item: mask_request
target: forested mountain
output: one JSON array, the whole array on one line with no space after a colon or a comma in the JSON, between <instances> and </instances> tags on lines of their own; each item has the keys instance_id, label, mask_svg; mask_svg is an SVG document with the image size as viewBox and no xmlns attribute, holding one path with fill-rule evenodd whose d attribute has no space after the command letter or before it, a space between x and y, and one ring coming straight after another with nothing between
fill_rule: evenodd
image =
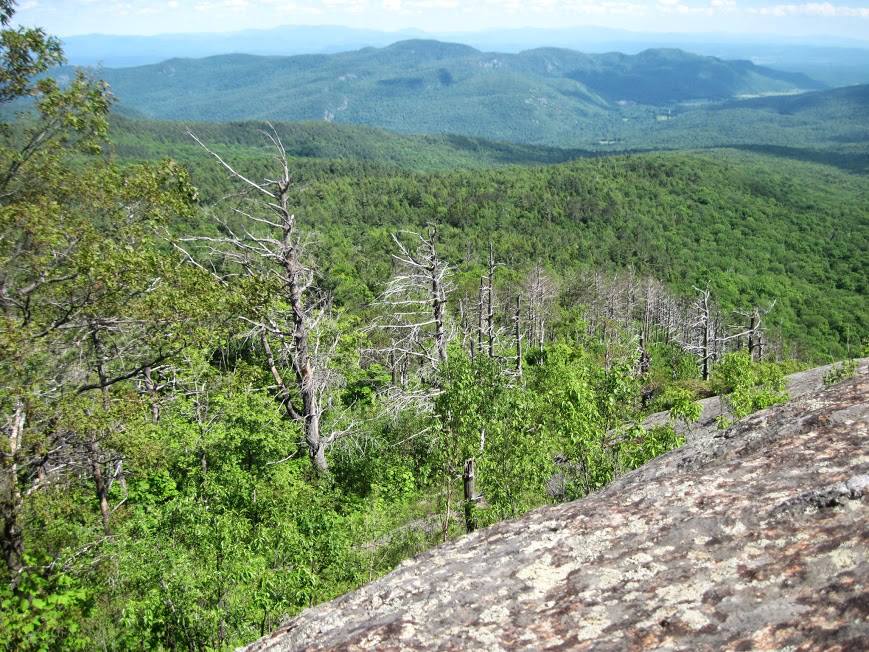
<instances>
[{"instance_id":1,"label":"forested mountain","mask_svg":"<svg viewBox=\"0 0 869 652\"><path fill-rule=\"evenodd\" d=\"M349 53L289 57L221 56L198 59L174 59L151 66L100 70L98 75L109 82L122 107L150 118L218 121L244 119L322 120L368 124L405 132L426 133L454 133L521 142L574 146L602 137L602 125L621 124L632 105L662 105L694 100L722 100L740 95L793 92L822 86L803 75L779 72L742 61L729 62L673 50L651 50L633 56L616 54L589 55L567 50L543 49L514 54L484 53L463 45L419 40L400 42L383 49L369 48Z\"/></svg>"},{"instance_id":2,"label":"forested mountain","mask_svg":"<svg viewBox=\"0 0 869 652\"><path fill-rule=\"evenodd\" d=\"M736 108L773 110L782 115L802 115L806 117L814 116L826 120L844 119L851 122L869 108L869 84L863 84L831 89L825 91L786 96L773 96L748 99L738 102L732 102L722 105L721 109L736 109Z\"/></svg>"}]
</instances>

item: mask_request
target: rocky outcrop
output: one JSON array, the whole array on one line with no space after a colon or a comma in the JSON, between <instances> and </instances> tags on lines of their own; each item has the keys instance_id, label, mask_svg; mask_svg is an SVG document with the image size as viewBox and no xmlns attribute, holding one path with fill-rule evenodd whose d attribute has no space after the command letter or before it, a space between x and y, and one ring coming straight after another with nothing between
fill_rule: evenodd
<instances>
[{"instance_id":1,"label":"rocky outcrop","mask_svg":"<svg viewBox=\"0 0 869 652\"><path fill-rule=\"evenodd\" d=\"M725 431L712 432L614 482L604 490L577 502L544 508L438 547L405 563L389 575L335 601L308 610L271 635L250 646L248 650L637 650L653 648L703 650L869 650L869 517L869 406L867 374L748 417Z\"/></svg>"}]
</instances>

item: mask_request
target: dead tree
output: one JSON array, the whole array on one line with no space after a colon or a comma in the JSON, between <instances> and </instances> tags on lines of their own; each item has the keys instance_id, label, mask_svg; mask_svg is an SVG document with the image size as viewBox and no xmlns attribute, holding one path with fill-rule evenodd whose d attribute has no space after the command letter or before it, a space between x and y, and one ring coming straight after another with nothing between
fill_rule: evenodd
<instances>
[{"instance_id":1,"label":"dead tree","mask_svg":"<svg viewBox=\"0 0 869 652\"><path fill-rule=\"evenodd\" d=\"M487 282L487 314L486 319L487 331L488 353L490 358L494 358L494 343L495 339L494 320L494 278L496 265L495 262L493 246L490 241L489 247Z\"/></svg>"},{"instance_id":2,"label":"dead tree","mask_svg":"<svg viewBox=\"0 0 869 652\"><path fill-rule=\"evenodd\" d=\"M468 315L466 307L467 298L463 298L458 301L459 317L459 326L461 334L461 348L464 350L467 345L468 351L471 361L475 356L475 343L473 334L470 331L468 320Z\"/></svg>"},{"instance_id":3,"label":"dead tree","mask_svg":"<svg viewBox=\"0 0 869 652\"><path fill-rule=\"evenodd\" d=\"M10 416L3 426L5 436L8 442L8 450L3 452L3 477L0 481L0 514L3 518L2 549L7 568L12 576L13 585L17 585L19 574L23 566L23 536L21 522L21 514L23 507L23 499L18 477L22 447L27 415L23 400L15 400L14 407Z\"/></svg>"},{"instance_id":4,"label":"dead tree","mask_svg":"<svg viewBox=\"0 0 869 652\"><path fill-rule=\"evenodd\" d=\"M483 345L483 333L485 290L485 277L481 277L478 295L478 313L477 336L477 352L482 355Z\"/></svg>"},{"instance_id":5,"label":"dead tree","mask_svg":"<svg viewBox=\"0 0 869 652\"><path fill-rule=\"evenodd\" d=\"M715 357L718 337L717 330L717 321L712 300L711 291L707 285L704 289L694 287L698 295L692 306L692 321L685 320L685 334L681 343L682 348L696 356L702 379L709 380L711 365Z\"/></svg>"},{"instance_id":6,"label":"dead tree","mask_svg":"<svg viewBox=\"0 0 869 652\"><path fill-rule=\"evenodd\" d=\"M480 502L482 496L476 492L476 487L475 471L476 469L475 460L472 457L464 462L463 477L464 501L464 512L466 532L471 533L477 528L477 521L474 512L474 508L476 503Z\"/></svg>"},{"instance_id":7,"label":"dead tree","mask_svg":"<svg viewBox=\"0 0 869 652\"><path fill-rule=\"evenodd\" d=\"M599 272L585 273L580 276L566 295L571 301L582 304L586 310L589 336L596 335L605 346L605 364L609 366L613 349L624 335L639 337L640 345L635 364L639 373L648 366L649 347L657 342L674 345L697 357L699 374L708 380L713 363L727 353L740 348L742 340L747 337L749 351L753 359L761 359L764 347L769 348L769 339L764 332L764 318L775 305L775 300L766 308L755 308L748 312L736 312L743 324L727 326L708 286L703 289L695 288L697 294L692 301L670 292L660 281L650 278L638 279L632 270L621 274L607 276Z\"/></svg>"},{"instance_id":8,"label":"dead tree","mask_svg":"<svg viewBox=\"0 0 869 652\"><path fill-rule=\"evenodd\" d=\"M637 374L641 377L645 377L649 372L651 368L651 357L646 347L646 341L644 333L642 331L639 339L637 365Z\"/></svg>"},{"instance_id":9,"label":"dead tree","mask_svg":"<svg viewBox=\"0 0 869 652\"><path fill-rule=\"evenodd\" d=\"M325 452L341 436L350 433L354 424L323 434L322 429L326 402L323 398L340 384L342 378L328 366L338 340L336 336L326 336L326 324L331 317L329 299L314 286L314 271L305 259L303 245L291 199L294 187L286 151L274 128L264 132L274 151L278 175L276 179L253 181L237 171L189 131L190 136L223 166L234 180L246 190L248 202L234 209L235 217L242 225L236 230L225 220L219 220L223 237L192 237L183 240L205 243L211 254L222 257L227 265L236 266L248 274L275 288L277 295L259 305L242 319L250 327L247 334L258 338L270 373L275 383L275 395L289 419L301 425L310 461L317 472L323 474L329 472Z\"/></svg>"},{"instance_id":10,"label":"dead tree","mask_svg":"<svg viewBox=\"0 0 869 652\"><path fill-rule=\"evenodd\" d=\"M521 315L521 295L516 295L516 306L513 320L514 322L514 337L516 356L516 373L521 378L523 370L522 332Z\"/></svg>"},{"instance_id":11,"label":"dead tree","mask_svg":"<svg viewBox=\"0 0 869 652\"><path fill-rule=\"evenodd\" d=\"M776 303L774 299L767 308L754 307L748 312L738 312L737 314L748 321L748 325L745 331L739 335L747 335L747 350L752 360L762 360L764 355L764 320L767 314L772 311Z\"/></svg>"},{"instance_id":12,"label":"dead tree","mask_svg":"<svg viewBox=\"0 0 869 652\"><path fill-rule=\"evenodd\" d=\"M447 358L447 346L452 334L446 322L446 305L448 294L452 291L451 268L439 255L437 249L437 232L433 227L426 236L411 231L402 234L414 244L408 244L397 235L392 236L399 252L393 255L397 268L377 302L388 313L375 325L387 334L389 342L387 354L415 361L417 367L438 368Z\"/></svg>"},{"instance_id":13,"label":"dead tree","mask_svg":"<svg viewBox=\"0 0 869 652\"><path fill-rule=\"evenodd\" d=\"M546 324L554 301L558 293L558 288L554 281L546 274L538 262L526 278L524 285L524 292L528 306L529 336L529 341L542 349L545 342L546 330Z\"/></svg>"}]
</instances>

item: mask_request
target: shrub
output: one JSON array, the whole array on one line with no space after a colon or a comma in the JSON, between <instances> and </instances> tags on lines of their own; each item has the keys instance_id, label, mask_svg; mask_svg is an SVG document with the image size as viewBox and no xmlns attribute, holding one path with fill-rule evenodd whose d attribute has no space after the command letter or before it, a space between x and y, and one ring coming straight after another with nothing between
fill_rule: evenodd
<instances>
[{"instance_id":1,"label":"shrub","mask_svg":"<svg viewBox=\"0 0 869 652\"><path fill-rule=\"evenodd\" d=\"M823 378L823 382L824 386L830 386L855 376L857 369L857 361L852 359L846 360L837 365L835 365L827 372Z\"/></svg>"}]
</instances>

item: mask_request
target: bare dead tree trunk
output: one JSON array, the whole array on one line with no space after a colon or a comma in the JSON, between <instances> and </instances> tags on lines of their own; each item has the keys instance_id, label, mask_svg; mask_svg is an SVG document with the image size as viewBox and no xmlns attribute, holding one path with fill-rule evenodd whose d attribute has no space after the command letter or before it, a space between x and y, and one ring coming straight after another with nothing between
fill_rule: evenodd
<instances>
[{"instance_id":1,"label":"bare dead tree trunk","mask_svg":"<svg viewBox=\"0 0 869 652\"><path fill-rule=\"evenodd\" d=\"M442 266L436 251L437 239L437 231L431 227L429 234L428 246L429 252L427 263L427 269L431 278L432 307L435 324L435 338L439 362L442 363L447 359L445 321L446 293L443 286L443 278L441 271Z\"/></svg>"},{"instance_id":2,"label":"bare dead tree trunk","mask_svg":"<svg viewBox=\"0 0 869 652\"><path fill-rule=\"evenodd\" d=\"M103 528L106 535L111 534L110 522L111 510L108 497L109 485L103 473L101 451L96 432L91 432L87 444L95 493L99 506ZM100 336L98 326L91 324L91 339L96 361L95 370L97 374L101 390L103 410L108 411L110 407L110 400L107 374L106 369L106 354Z\"/></svg>"},{"instance_id":3,"label":"bare dead tree trunk","mask_svg":"<svg viewBox=\"0 0 869 652\"><path fill-rule=\"evenodd\" d=\"M23 533L20 520L23 502L18 476L19 470L18 462L26 419L25 403L19 400L15 404L14 411L6 426L9 452L2 454L3 468L2 484L0 488L4 494L0 498L0 512L3 518L2 549L5 563L12 579L12 586L17 587L23 565Z\"/></svg>"},{"instance_id":4,"label":"bare dead tree trunk","mask_svg":"<svg viewBox=\"0 0 869 652\"><path fill-rule=\"evenodd\" d=\"M458 301L459 315L459 322L462 336L461 347L464 350L466 342L470 339L469 352L470 357L473 361L474 355L474 351L473 338L468 338L468 331L467 314L465 306L466 300L467 299L463 298Z\"/></svg>"},{"instance_id":5,"label":"bare dead tree trunk","mask_svg":"<svg viewBox=\"0 0 869 652\"><path fill-rule=\"evenodd\" d=\"M645 377L649 372L651 365L651 358L646 347L646 340L644 335L641 331L639 343L639 355L637 369L640 377Z\"/></svg>"},{"instance_id":6,"label":"bare dead tree trunk","mask_svg":"<svg viewBox=\"0 0 869 652\"><path fill-rule=\"evenodd\" d=\"M558 294L557 286L544 272L539 261L527 277L523 285L529 307L530 339L532 345L542 348L545 342L546 328L546 322L552 303Z\"/></svg>"},{"instance_id":7,"label":"bare dead tree trunk","mask_svg":"<svg viewBox=\"0 0 869 652\"><path fill-rule=\"evenodd\" d=\"M519 377L521 378L523 370L522 365L523 361L522 342L521 315L521 296L517 294L516 301L516 307L514 317L514 333L516 356L516 371Z\"/></svg>"},{"instance_id":8,"label":"bare dead tree trunk","mask_svg":"<svg viewBox=\"0 0 869 652\"><path fill-rule=\"evenodd\" d=\"M487 292L487 326L488 354L490 358L494 358L494 285L495 263L493 246L490 241L489 246L488 273Z\"/></svg>"},{"instance_id":9,"label":"bare dead tree trunk","mask_svg":"<svg viewBox=\"0 0 869 652\"><path fill-rule=\"evenodd\" d=\"M148 394L150 398L152 422L154 423L158 423L160 418L160 406L157 394L157 386L152 377L152 370L150 366L146 366L143 373L144 379L145 390Z\"/></svg>"},{"instance_id":10,"label":"bare dead tree trunk","mask_svg":"<svg viewBox=\"0 0 869 652\"><path fill-rule=\"evenodd\" d=\"M477 337L477 350L481 356L482 355L483 347L483 337L484 307L485 277L481 277L478 298L478 314Z\"/></svg>"},{"instance_id":11,"label":"bare dead tree trunk","mask_svg":"<svg viewBox=\"0 0 869 652\"><path fill-rule=\"evenodd\" d=\"M709 295L708 290L703 294L702 301L702 306L703 310L702 315L702 376L703 380L708 380L709 376L709 362L710 358L709 343L709 331L710 327L709 318Z\"/></svg>"},{"instance_id":12,"label":"bare dead tree trunk","mask_svg":"<svg viewBox=\"0 0 869 652\"><path fill-rule=\"evenodd\" d=\"M221 224L229 236L221 239L195 238L186 239L223 243L232 249L222 252L224 256L250 270L263 266L279 277L289 316L260 315L255 326L265 350L270 371L278 386L278 396L289 417L301 424L309 458L318 475L329 472L325 452L339 433L333 433L325 437L321 434L322 406L321 395L330 383L325 361L318 360L311 348L310 335L318 320L313 313L315 302L308 296L314 273L303 263L301 246L296 229L296 218L290 204L291 179L287 154L276 132L272 130L264 133L274 147L279 165L279 178L259 183L246 178L207 147L193 133L187 133L226 169L232 177L254 191L260 200L256 205L268 218L238 209L237 213L249 223L240 237L226 224ZM269 343L271 337L280 345L281 359L289 362L295 381L294 386L300 404L297 408L293 402L293 395L280 373ZM256 235L254 227L261 229L265 227L277 235ZM289 321L289 336L285 327L277 321Z\"/></svg>"},{"instance_id":13,"label":"bare dead tree trunk","mask_svg":"<svg viewBox=\"0 0 869 652\"><path fill-rule=\"evenodd\" d=\"M292 312L294 357L292 365L296 375L298 391L301 397L305 439L308 447L309 457L315 469L322 474L329 471L325 456L325 445L320 433L321 411L318 389L310 354L306 311L303 299L303 292L307 284L303 277L302 270L293 236L295 217L290 212L288 203L289 181L288 174L278 183L278 196L280 204L280 212L284 219L281 262L285 269L289 299Z\"/></svg>"},{"instance_id":14,"label":"bare dead tree trunk","mask_svg":"<svg viewBox=\"0 0 869 652\"><path fill-rule=\"evenodd\" d=\"M385 309L384 314L374 322L371 328L381 330L390 337L386 348L377 350L381 355L393 352L409 363L414 360L422 374L424 368L435 371L446 361L448 354L448 344L453 331L447 326L446 299L452 288L450 266L441 259L437 251L437 231L431 227L428 236L407 232L417 243L414 249L395 234L393 238L399 252L393 256L398 267L377 302ZM415 402L421 406L430 394L429 390L421 390ZM395 392L393 398L402 400L410 398L410 394Z\"/></svg>"},{"instance_id":15,"label":"bare dead tree trunk","mask_svg":"<svg viewBox=\"0 0 869 652\"><path fill-rule=\"evenodd\" d=\"M103 528L106 535L111 534L110 520L111 516L111 510L108 498L108 484L103 474L102 463L100 452L95 436L92 435L88 443L88 449L90 458L92 475L94 483L95 491L99 506Z\"/></svg>"}]
</instances>

